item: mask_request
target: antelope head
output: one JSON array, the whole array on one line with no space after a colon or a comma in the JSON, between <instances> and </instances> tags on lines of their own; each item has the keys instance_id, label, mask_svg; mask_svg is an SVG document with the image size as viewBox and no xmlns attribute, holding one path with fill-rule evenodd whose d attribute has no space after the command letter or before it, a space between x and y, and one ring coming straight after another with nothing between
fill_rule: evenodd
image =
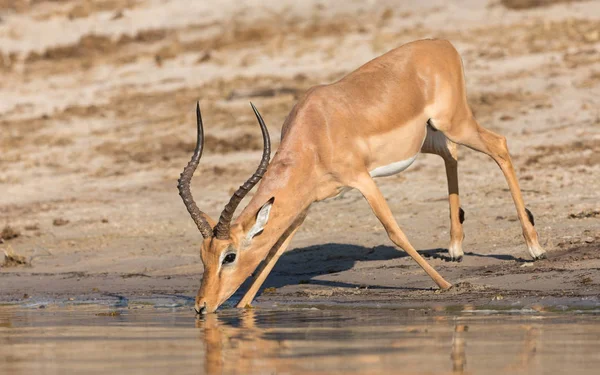
<instances>
[{"instance_id":1,"label":"antelope head","mask_svg":"<svg viewBox=\"0 0 600 375\"><path fill-rule=\"evenodd\" d=\"M190 192L190 184L192 176L198 165L202 154L204 135L199 102L196 109L197 119L197 143L192 158L181 174L178 184L179 193L187 209L204 239L201 246L201 258L204 268L201 286L197 294L195 308L198 314L213 312L234 293L260 262L262 258L259 252L249 251L254 241L255 237L260 236L267 222L274 200L273 198L265 202L257 211L250 222L231 224L233 215L238 205L246 195L259 181L266 171L270 157L270 140L267 128L257 109L251 104L262 131L264 147L261 161L256 171L233 195L221 213L218 223L214 224L213 220L198 208Z\"/></svg>"}]
</instances>

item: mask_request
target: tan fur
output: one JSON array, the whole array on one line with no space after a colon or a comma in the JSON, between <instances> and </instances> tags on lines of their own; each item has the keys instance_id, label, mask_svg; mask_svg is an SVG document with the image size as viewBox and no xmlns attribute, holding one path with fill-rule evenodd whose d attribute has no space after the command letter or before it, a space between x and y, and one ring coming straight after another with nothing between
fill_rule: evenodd
<instances>
[{"instance_id":1,"label":"tan fur","mask_svg":"<svg viewBox=\"0 0 600 375\"><path fill-rule=\"evenodd\" d=\"M213 311L229 297L256 268L263 259L269 255L256 280L239 305L243 306L251 301L274 264L286 247L310 205L314 202L334 196L347 187L357 188L369 203L393 242L412 256L442 289L451 287L415 250L397 224L384 198L369 174L375 168L412 157L420 151L438 154L444 159L448 181L451 227L451 251L462 254L462 225L459 220L459 209L456 144L462 144L491 156L501 168L509 184L530 253L534 258L543 255L535 230L528 220L519 187L504 138L481 127L475 120L467 103L461 59L454 47L445 40L423 40L404 45L369 62L337 82L312 88L298 102L283 125L281 143L253 198L232 226L231 239L226 241L215 239L204 241L202 248L202 257L205 269L202 284L196 300L197 309L205 305L207 311ZM263 232L254 238L246 248L240 248L241 240L254 223L258 210L274 196L274 202L268 222ZM232 248L237 251L237 262L219 271L219 255Z\"/></svg>"}]
</instances>

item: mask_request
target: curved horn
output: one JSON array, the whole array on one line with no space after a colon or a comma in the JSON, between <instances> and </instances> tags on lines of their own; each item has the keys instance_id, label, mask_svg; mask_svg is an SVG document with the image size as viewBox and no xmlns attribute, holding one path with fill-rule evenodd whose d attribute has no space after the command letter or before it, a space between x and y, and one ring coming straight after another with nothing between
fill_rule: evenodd
<instances>
[{"instance_id":1,"label":"curved horn","mask_svg":"<svg viewBox=\"0 0 600 375\"><path fill-rule=\"evenodd\" d=\"M262 131L264 148L261 161L255 173L234 193L229 202L225 207L222 212L218 223L215 227L216 238L221 239L229 239L230 226L233 215L238 205L247 194L259 181L263 177L269 163L271 147L269 134L266 126L260 114L254 105L250 103L258 121Z\"/></svg>"},{"instance_id":2,"label":"curved horn","mask_svg":"<svg viewBox=\"0 0 600 375\"><path fill-rule=\"evenodd\" d=\"M179 193L188 211L202 235L205 239L213 236L212 229L206 218L206 214L204 212L200 211L191 194L190 187L191 179L199 163L202 153L204 140L203 131L203 126L199 104L198 101L196 110L197 120L197 143L192 158L181 174L178 183L178 187Z\"/></svg>"}]
</instances>

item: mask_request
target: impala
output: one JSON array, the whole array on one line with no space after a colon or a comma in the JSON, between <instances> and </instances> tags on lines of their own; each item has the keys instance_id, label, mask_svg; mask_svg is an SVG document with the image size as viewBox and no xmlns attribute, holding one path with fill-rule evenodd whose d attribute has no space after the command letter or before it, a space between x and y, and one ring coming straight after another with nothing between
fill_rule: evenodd
<instances>
[{"instance_id":1,"label":"impala","mask_svg":"<svg viewBox=\"0 0 600 375\"><path fill-rule=\"evenodd\" d=\"M349 187L360 191L383 226L392 242L411 256L442 290L451 287L416 251L400 228L373 178L392 175L408 168L419 152L436 154L443 158L447 175L451 224L449 254L452 260L461 261L463 254L462 246L464 213L460 207L457 173L457 144L488 154L500 167L509 185L529 253L535 259L545 258L545 252L539 244L532 214L525 207L505 138L484 128L477 123L467 102L462 62L458 52L447 40L422 40L403 45L367 63L337 82L310 88L294 107L282 127L280 146L270 164L270 142L267 128L257 109L252 105L263 135L264 149L258 169L233 195L216 223L196 206L190 192L190 181L201 157L203 144L203 128L199 104L197 108L197 145L191 160L182 173L178 185L180 194L193 220L204 238L201 247L201 257L204 267L201 285L196 298L195 309L200 314L214 311L235 292L248 276L261 264L250 287L237 306L243 307L250 303L303 221L311 204L337 195ZM234 212L243 198L262 179L261 183L251 200L236 220L232 222Z\"/></svg>"}]
</instances>

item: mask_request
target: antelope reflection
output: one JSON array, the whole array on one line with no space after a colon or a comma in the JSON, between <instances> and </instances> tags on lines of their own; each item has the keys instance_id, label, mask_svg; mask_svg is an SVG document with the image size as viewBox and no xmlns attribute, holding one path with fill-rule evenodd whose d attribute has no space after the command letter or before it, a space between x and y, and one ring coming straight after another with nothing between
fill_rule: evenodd
<instances>
[{"instance_id":1,"label":"antelope reflection","mask_svg":"<svg viewBox=\"0 0 600 375\"><path fill-rule=\"evenodd\" d=\"M519 355L512 365L507 366L508 369L513 370L523 370L528 368L533 362L536 357L537 352L537 348L539 344L539 340L540 330L538 327L531 325L524 325L524 326L519 327L525 331L525 335L521 346L521 350L519 351Z\"/></svg>"},{"instance_id":2,"label":"antelope reflection","mask_svg":"<svg viewBox=\"0 0 600 375\"><path fill-rule=\"evenodd\" d=\"M452 340L451 358L452 362L452 369L453 373L458 374L464 373L467 361L466 358L466 339L465 334L468 330L468 325L455 325Z\"/></svg>"},{"instance_id":3,"label":"antelope reflection","mask_svg":"<svg viewBox=\"0 0 600 375\"><path fill-rule=\"evenodd\" d=\"M539 343L539 328L531 325L526 325L519 327L524 330L524 335L520 350L515 358L504 368L506 371L525 370L532 364L536 356ZM450 356L452 364L452 374L467 374L466 368L467 366L467 353L466 355L468 325L456 324L454 328L452 339L452 347Z\"/></svg>"},{"instance_id":4,"label":"antelope reflection","mask_svg":"<svg viewBox=\"0 0 600 375\"><path fill-rule=\"evenodd\" d=\"M277 359L285 347L284 341L263 339L265 331L256 325L256 315L254 310L244 310L239 318L239 326L227 324L219 320L217 314L209 314L196 320L196 327L202 330L201 337L204 341L205 359L205 374L235 373L253 373L260 369L278 372L286 369L285 363L281 361L270 360L270 358Z\"/></svg>"},{"instance_id":5,"label":"antelope reflection","mask_svg":"<svg viewBox=\"0 0 600 375\"><path fill-rule=\"evenodd\" d=\"M371 342L370 345L393 348L394 344L398 345L397 351L387 352L373 352L371 347L365 347L366 351L357 352L349 357L342 354L346 344L350 353L353 348L352 342L335 342L323 343L316 339L306 341L306 336L298 336L294 334L299 327L289 331L289 327L282 330L261 327L257 322L257 313L253 310L246 310L233 317L208 314L196 321L196 327L200 329L199 338L203 344L204 356L204 373L211 374L244 373L289 373L301 371L305 374L327 374L341 370L339 366L349 366L364 373L381 373L382 369L396 368L404 364L403 370L408 371L418 370L423 356L428 354L421 352L407 352L403 350L411 347L414 337L404 337L400 339L382 338L382 342ZM448 368L451 374L469 374L467 355L469 336L469 326L465 324L455 324L449 327L447 317L441 317L435 322L452 329ZM528 325L519 327L524 333L520 349L513 358L507 358L504 370L509 371L527 370L533 363L536 358L539 343L540 329L535 326ZM311 352L320 358L312 357L312 361L307 362L297 356ZM416 329L414 325L398 329L399 336ZM341 350L331 357L332 352L315 350L315 348L331 349L332 345ZM353 338L368 344L370 340L362 341L359 334ZM472 337L473 342L479 342L481 338ZM293 341L300 339L304 344ZM317 364L318 369L309 364ZM307 346L312 349L306 351Z\"/></svg>"}]
</instances>

